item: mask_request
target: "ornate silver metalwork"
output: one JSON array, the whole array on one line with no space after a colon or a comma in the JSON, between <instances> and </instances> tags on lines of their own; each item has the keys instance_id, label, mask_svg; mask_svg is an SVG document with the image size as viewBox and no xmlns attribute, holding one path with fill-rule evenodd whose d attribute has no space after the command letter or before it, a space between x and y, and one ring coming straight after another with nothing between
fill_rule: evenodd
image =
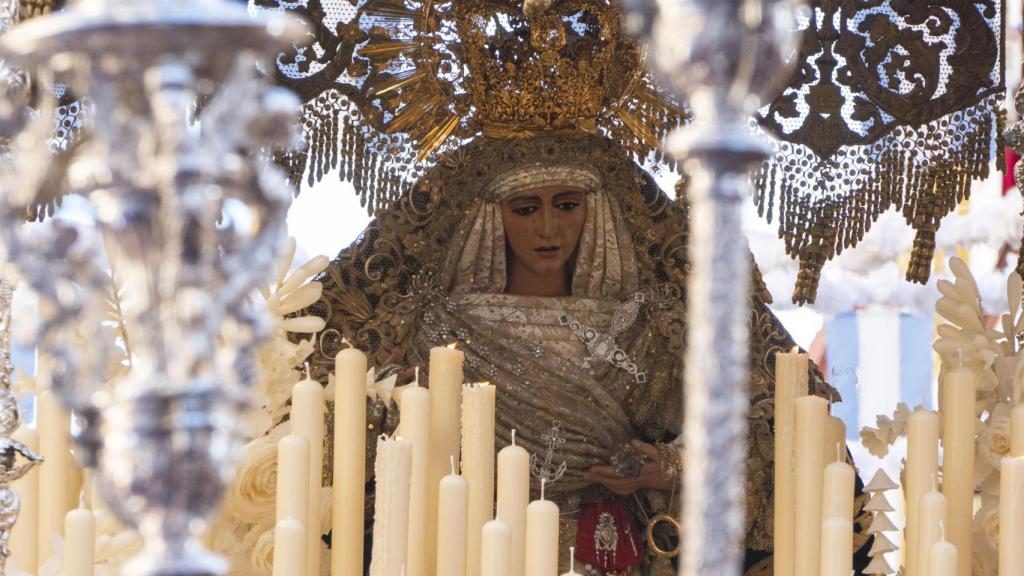
<instances>
[{"instance_id":1,"label":"ornate silver metalwork","mask_svg":"<svg viewBox=\"0 0 1024 576\"><path fill-rule=\"evenodd\" d=\"M646 295L642 291L634 294L634 299L623 304L617 308L607 332L603 332L580 322L565 313L559 317L560 324L569 328L574 338L586 346L588 353L582 364L582 368L590 368L593 361L605 362L632 375L638 384L646 382L646 375L617 343L615 338L634 324L646 299Z\"/></svg>"},{"instance_id":2,"label":"ornate silver metalwork","mask_svg":"<svg viewBox=\"0 0 1024 576\"><path fill-rule=\"evenodd\" d=\"M668 150L683 162L690 178L689 195L691 206L690 256L692 267L688 289L690 322L685 379L685 407L684 522L686 526L681 573L687 576L733 576L741 573L744 547L744 470L748 411L749 256L742 230L742 203L751 189L749 170L768 155L768 145L748 128L750 113L785 80L786 59L798 45L791 0L633 0L632 29L649 31L651 61L667 87L690 104L696 121L673 136Z\"/></svg>"},{"instance_id":3,"label":"ornate silver metalwork","mask_svg":"<svg viewBox=\"0 0 1024 576\"><path fill-rule=\"evenodd\" d=\"M536 478L539 484L551 485L563 477L567 469L567 462L563 461L559 465L554 464L555 454L565 445L566 439L559 420L555 420L550 431L541 437L547 446L543 460L535 453L530 456L531 475Z\"/></svg>"},{"instance_id":4,"label":"ornate silver metalwork","mask_svg":"<svg viewBox=\"0 0 1024 576\"><path fill-rule=\"evenodd\" d=\"M14 286L9 280L0 276L0 575L5 574L7 560L10 556L9 540L20 513L20 500L12 484L42 462L42 458L24 444L13 439L14 434L21 424L20 410L17 398L12 390L13 386L14 368L12 360L12 310ZM7 93L16 93L27 88L27 77L23 71L9 66L6 62L0 61L0 88ZM18 22L19 0L3 0L0 4L0 34L4 34ZM0 144L0 161L7 162L9 158L9 142L3 140Z\"/></svg>"},{"instance_id":5,"label":"ornate silver metalwork","mask_svg":"<svg viewBox=\"0 0 1024 576\"><path fill-rule=\"evenodd\" d=\"M251 355L270 325L248 302L248 296L273 270L292 192L281 173L260 157L260 150L291 144L299 101L286 90L269 87L256 70L256 58L273 54L299 37L302 28L290 20L252 20L244 5L224 0L79 0L64 11L14 27L0 42L1 55L32 70L46 86L65 81L76 94L88 95L94 115L74 147L56 157L45 146L50 135L53 103L19 134L0 207L0 259L10 260L41 298L40 351L51 359L50 385L65 404L85 421L76 453L85 465L96 467L97 487L112 512L143 535L144 549L125 569L126 575L203 576L224 573L227 563L204 549L197 538L230 479L245 436L239 416L247 404L254 371ZM99 334L110 277L94 264L96 246L69 224L56 220L41 229L21 227L28 207L43 202L54 192L80 195L92 203L95 229L101 233L111 262L116 264L127 295L119 308L132 351L130 373L110 381L110 360L124 351Z\"/></svg>"},{"instance_id":6,"label":"ornate silver metalwork","mask_svg":"<svg viewBox=\"0 0 1024 576\"><path fill-rule=\"evenodd\" d=\"M13 365L11 359L12 342L11 337L11 313L13 294L13 287L6 279L0 278L0 575L5 573L6 562L10 554L8 543L13 528L18 518L20 510L20 501L11 484L25 475L36 465L42 462L41 457L34 453L28 446L14 440L12 436L20 425L20 412L17 398L12 391L13 381ZM19 463L19 456L26 460Z\"/></svg>"}]
</instances>

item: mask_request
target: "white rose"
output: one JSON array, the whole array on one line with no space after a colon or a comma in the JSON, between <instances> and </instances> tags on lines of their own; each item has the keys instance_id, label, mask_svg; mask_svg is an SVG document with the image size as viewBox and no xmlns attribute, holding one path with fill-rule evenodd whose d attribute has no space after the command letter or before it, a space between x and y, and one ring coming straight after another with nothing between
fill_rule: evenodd
<instances>
[{"instance_id":1,"label":"white rose","mask_svg":"<svg viewBox=\"0 0 1024 576\"><path fill-rule=\"evenodd\" d=\"M978 440L980 456L985 459L987 464L994 468L1000 468L1001 459L1009 454L1011 445L1011 418L998 412L993 416L979 436Z\"/></svg>"},{"instance_id":2,"label":"white rose","mask_svg":"<svg viewBox=\"0 0 1024 576\"><path fill-rule=\"evenodd\" d=\"M277 441L280 434L272 434L255 439L247 445L235 479L229 488L226 501L226 511L231 515L246 522L255 523L274 517L277 479Z\"/></svg>"},{"instance_id":3,"label":"white rose","mask_svg":"<svg viewBox=\"0 0 1024 576\"><path fill-rule=\"evenodd\" d=\"M272 525L267 530L260 534L256 539L250 557L250 565L253 576L270 576L273 571L274 539L274 529Z\"/></svg>"}]
</instances>

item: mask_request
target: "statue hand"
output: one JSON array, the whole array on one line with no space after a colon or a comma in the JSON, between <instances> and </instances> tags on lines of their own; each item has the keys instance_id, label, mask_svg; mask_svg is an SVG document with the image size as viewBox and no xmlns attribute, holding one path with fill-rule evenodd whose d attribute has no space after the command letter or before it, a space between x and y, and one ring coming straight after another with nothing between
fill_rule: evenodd
<instances>
[{"instance_id":1,"label":"statue hand","mask_svg":"<svg viewBox=\"0 0 1024 576\"><path fill-rule=\"evenodd\" d=\"M638 476L634 477L621 478L616 475L614 466L594 466L582 476L585 480L601 484L617 495L628 495L642 489L654 489L666 491L671 491L676 479L665 477L660 454L655 446L636 439L632 441L632 445L647 456L647 461L643 466Z\"/></svg>"}]
</instances>

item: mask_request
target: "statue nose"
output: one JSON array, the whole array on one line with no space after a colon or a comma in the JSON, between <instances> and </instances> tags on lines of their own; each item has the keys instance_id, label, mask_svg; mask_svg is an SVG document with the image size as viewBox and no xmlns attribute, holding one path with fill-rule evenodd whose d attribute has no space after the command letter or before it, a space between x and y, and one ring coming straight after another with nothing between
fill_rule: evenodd
<instances>
[{"instance_id":1,"label":"statue nose","mask_svg":"<svg viewBox=\"0 0 1024 576\"><path fill-rule=\"evenodd\" d=\"M550 210L544 210L542 215L541 228L541 237L549 237L554 235L556 228L555 219Z\"/></svg>"}]
</instances>

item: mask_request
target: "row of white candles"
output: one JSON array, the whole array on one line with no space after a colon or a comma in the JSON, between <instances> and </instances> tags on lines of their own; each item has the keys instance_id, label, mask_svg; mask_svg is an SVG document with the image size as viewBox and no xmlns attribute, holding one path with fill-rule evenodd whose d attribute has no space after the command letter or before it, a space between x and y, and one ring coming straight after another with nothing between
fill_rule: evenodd
<instances>
[{"instance_id":1,"label":"row of white candles","mask_svg":"<svg viewBox=\"0 0 1024 576\"><path fill-rule=\"evenodd\" d=\"M845 453L843 424L828 414L828 401L808 395L808 355L796 351L776 354L774 561L774 573L801 576L849 576L852 570L855 470L835 455ZM908 448L904 492L907 514L904 557L906 576L971 576L975 446L975 401L977 374L966 368L956 368L945 374L940 413L918 407L908 419ZM1012 409L1011 454L1002 459L999 520L999 574L1024 575L1024 403ZM943 428L943 492L937 489L940 424Z\"/></svg>"},{"instance_id":2,"label":"row of white candles","mask_svg":"<svg viewBox=\"0 0 1024 576\"><path fill-rule=\"evenodd\" d=\"M555 575L558 562L558 507L549 500L529 501L529 455L514 443L498 453L495 501L494 458L495 388L489 385L462 386L462 352L438 347L431 352L431 390L415 385L403 390L401 424L395 438L378 440L377 506L371 576L492 576ZM836 454L845 445L843 424L828 414L827 400L808 395L808 356L795 352L776 355L775 572L803 576L848 576L852 568L854 469ZM977 373L958 367L945 375L940 413L919 407L909 417L905 495L907 514L904 557L907 576L970 576L974 487L975 398ZM37 398L37 427L20 429L18 438L49 457L47 464L16 483L23 509L12 536L13 565L24 571L42 565L52 552L52 534L65 533L65 574L91 574L94 524L91 512L69 505L82 486L69 455L69 419L47 390ZM296 384L293 394L292 432L279 443L275 576L320 573L319 509L325 399L322 386L308 379ZM362 573L366 433L365 394L366 357L350 348L336 358L332 574L338 576ZM1024 404L1012 411L1012 449L1001 465L999 573L1024 575L1024 448ZM944 428L943 492L936 491L940 425ZM40 493L69 495L65 498L39 498ZM461 453L462 476L453 460Z\"/></svg>"},{"instance_id":3,"label":"row of white candles","mask_svg":"<svg viewBox=\"0 0 1024 576\"><path fill-rule=\"evenodd\" d=\"M415 384L401 391L401 419L395 437L378 437L375 467L376 501L370 576L557 576L559 553L559 508L545 497L542 483L540 500L529 502L530 478L529 453L514 442L495 455L495 387L485 384L463 385L463 352L439 346L430 352L430 390ZM274 561L274 575L318 574L320 534L308 528L319 526L324 398L320 385L307 379L297 384L293 393L292 433L279 440L278 489ZM335 359L335 395L331 572L335 576L362 574L364 560L364 505L366 426L366 356L356 349L345 349ZM456 460L461 454L461 475Z\"/></svg>"}]
</instances>

